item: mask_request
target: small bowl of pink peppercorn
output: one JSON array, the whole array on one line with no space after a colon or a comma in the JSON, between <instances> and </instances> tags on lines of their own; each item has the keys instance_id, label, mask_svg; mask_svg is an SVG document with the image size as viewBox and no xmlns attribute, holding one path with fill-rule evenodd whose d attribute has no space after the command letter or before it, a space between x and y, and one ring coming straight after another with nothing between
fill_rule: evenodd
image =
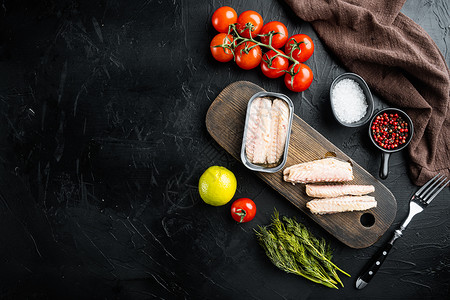
<instances>
[{"instance_id":1,"label":"small bowl of pink peppercorn","mask_svg":"<svg viewBox=\"0 0 450 300\"><path fill-rule=\"evenodd\" d=\"M330 87L330 101L333 114L337 121L344 126L349 127L358 127L367 123L370 119L373 113L374 107L373 97L367 84L362 77L354 73L344 73L335 78Z\"/></svg>"},{"instance_id":2,"label":"small bowl of pink peppercorn","mask_svg":"<svg viewBox=\"0 0 450 300\"><path fill-rule=\"evenodd\" d=\"M387 179L389 172L389 159L391 154L405 149L411 141L414 131L413 123L410 117L402 110L395 108L385 108L375 114L374 115L371 120L368 133L371 141L378 149L382 151L380 171L378 176L382 179Z\"/></svg>"}]
</instances>

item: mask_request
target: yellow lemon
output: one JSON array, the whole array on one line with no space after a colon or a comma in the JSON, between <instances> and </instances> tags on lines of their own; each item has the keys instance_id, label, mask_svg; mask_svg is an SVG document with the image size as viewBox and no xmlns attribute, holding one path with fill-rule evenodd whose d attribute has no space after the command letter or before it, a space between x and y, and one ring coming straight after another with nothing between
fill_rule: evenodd
<instances>
[{"instance_id":1,"label":"yellow lemon","mask_svg":"<svg viewBox=\"0 0 450 300\"><path fill-rule=\"evenodd\" d=\"M237 181L235 175L231 171L224 167L218 166L211 166L203 173L199 180L199 190L200 196L205 203L215 206L219 206L224 205L230 201L233 197L236 191L237 185Z\"/></svg>"}]
</instances>

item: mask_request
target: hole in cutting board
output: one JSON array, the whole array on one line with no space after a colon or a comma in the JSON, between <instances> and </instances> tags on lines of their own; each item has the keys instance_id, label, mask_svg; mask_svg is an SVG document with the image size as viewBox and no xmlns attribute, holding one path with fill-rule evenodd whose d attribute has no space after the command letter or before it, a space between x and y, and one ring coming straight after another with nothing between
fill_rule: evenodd
<instances>
[{"instance_id":1,"label":"hole in cutting board","mask_svg":"<svg viewBox=\"0 0 450 300\"><path fill-rule=\"evenodd\" d=\"M365 227L371 227L375 222L375 217L370 213L363 213L365 214L361 215L360 220L361 224Z\"/></svg>"}]
</instances>

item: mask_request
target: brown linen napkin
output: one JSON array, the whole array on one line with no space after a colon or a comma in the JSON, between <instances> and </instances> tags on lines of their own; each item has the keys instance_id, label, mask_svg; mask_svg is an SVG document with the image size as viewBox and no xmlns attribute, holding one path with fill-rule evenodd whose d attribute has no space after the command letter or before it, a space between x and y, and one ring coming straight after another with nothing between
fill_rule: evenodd
<instances>
[{"instance_id":1,"label":"brown linen napkin","mask_svg":"<svg viewBox=\"0 0 450 300\"><path fill-rule=\"evenodd\" d=\"M417 185L421 185L438 172L450 176L450 116L449 112L450 94L450 72L440 51L428 34L417 24L399 11L406 0L289 0L285 0L300 18L310 23L326 46L336 55L347 69L360 75L365 79L373 91L382 97L391 105L405 110L413 121L415 128L414 136L408 148L410 158L409 167L411 180Z\"/></svg>"}]
</instances>

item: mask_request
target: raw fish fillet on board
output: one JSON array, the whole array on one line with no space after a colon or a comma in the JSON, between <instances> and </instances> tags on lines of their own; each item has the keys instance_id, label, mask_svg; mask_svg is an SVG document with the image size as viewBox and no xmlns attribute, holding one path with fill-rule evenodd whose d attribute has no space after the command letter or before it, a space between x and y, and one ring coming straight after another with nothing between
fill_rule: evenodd
<instances>
[{"instance_id":1,"label":"raw fish fillet on board","mask_svg":"<svg viewBox=\"0 0 450 300\"><path fill-rule=\"evenodd\" d=\"M339 184L334 185L330 184L323 185L315 184L308 184L305 186L306 194L311 197L322 198L329 198L347 195L363 195L371 193L375 191L375 187L372 185L361 185Z\"/></svg>"},{"instance_id":2,"label":"raw fish fillet on board","mask_svg":"<svg viewBox=\"0 0 450 300\"><path fill-rule=\"evenodd\" d=\"M245 148L246 154L249 161L255 164L274 164L280 161L283 154L286 141L289 118L289 108L286 102L279 99L272 100L268 98L261 97L254 99L250 107L247 134Z\"/></svg>"},{"instance_id":3,"label":"raw fish fillet on board","mask_svg":"<svg viewBox=\"0 0 450 300\"><path fill-rule=\"evenodd\" d=\"M298 183L333 182L341 182L350 181L354 178L351 163L346 162L332 157L323 159L307 162L287 167L283 172L285 182Z\"/></svg>"},{"instance_id":4,"label":"raw fish fillet on board","mask_svg":"<svg viewBox=\"0 0 450 300\"><path fill-rule=\"evenodd\" d=\"M342 196L344 197L328 198L316 199L308 202L306 205L312 213L317 214L326 214L342 212L357 211L361 211L376 207L377 203L374 197L370 196Z\"/></svg>"}]
</instances>

